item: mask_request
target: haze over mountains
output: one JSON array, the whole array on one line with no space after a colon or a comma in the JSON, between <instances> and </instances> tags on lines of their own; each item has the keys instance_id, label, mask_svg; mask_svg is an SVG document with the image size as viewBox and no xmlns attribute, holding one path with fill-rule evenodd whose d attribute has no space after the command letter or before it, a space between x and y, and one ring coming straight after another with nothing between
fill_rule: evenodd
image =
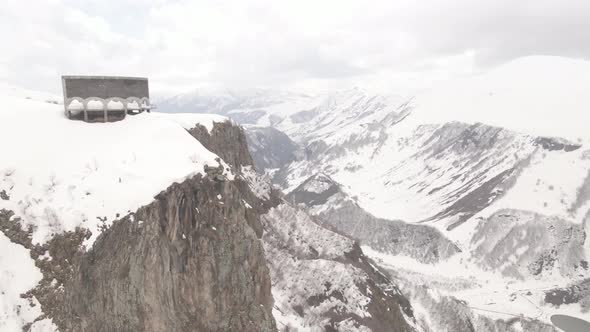
<instances>
[{"instance_id":1,"label":"haze over mountains","mask_svg":"<svg viewBox=\"0 0 590 332\"><path fill-rule=\"evenodd\" d=\"M584 87L588 85L590 78L590 65L589 61L551 56L531 56L512 61L479 75L443 82L430 89L414 94L400 96L394 91L387 95L379 94L382 98L389 97L407 99L412 99L418 110L416 114L422 117L421 121L434 123L447 121L480 122L530 134L549 136L562 136L574 138L587 136L583 126L575 119L581 116L590 102ZM189 112L233 114L242 118L243 123L267 126L300 111L312 109L331 101L337 105L336 99L359 92L371 95L376 95L359 87L343 91L313 95L274 90L260 89L233 90L219 89L206 89L166 98L159 103L160 110L166 112ZM555 125L556 109L560 109L559 125ZM273 123L267 117L271 115L277 116ZM277 126L287 129L287 123ZM395 104L400 101L394 101L387 104Z\"/></svg>"}]
</instances>

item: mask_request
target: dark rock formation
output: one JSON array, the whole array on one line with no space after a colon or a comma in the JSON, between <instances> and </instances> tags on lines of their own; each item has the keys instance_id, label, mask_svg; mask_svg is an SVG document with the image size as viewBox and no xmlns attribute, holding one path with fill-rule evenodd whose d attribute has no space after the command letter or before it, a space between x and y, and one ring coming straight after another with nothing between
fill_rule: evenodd
<instances>
[{"instance_id":1,"label":"dark rock formation","mask_svg":"<svg viewBox=\"0 0 590 332\"><path fill-rule=\"evenodd\" d=\"M202 143L204 147L216 154L234 169L234 172L239 172L240 166L255 165L249 152L246 139L243 130L240 126L234 125L229 121L226 122L216 123L210 132L203 126L197 123L193 129L188 130L190 134Z\"/></svg>"},{"instance_id":2,"label":"dark rock formation","mask_svg":"<svg viewBox=\"0 0 590 332\"><path fill-rule=\"evenodd\" d=\"M470 243L477 246L473 252L473 257L482 265L508 276L524 279L529 276L539 277L544 274L551 273L557 268L561 275L570 277L587 272L588 266L584 246L586 235L583 225L573 223L555 216L547 216L528 211L512 209L501 209L485 219L480 219Z\"/></svg>"},{"instance_id":3,"label":"dark rock formation","mask_svg":"<svg viewBox=\"0 0 590 332\"><path fill-rule=\"evenodd\" d=\"M543 137L539 137L535 139L534 144L540 146L544 149L550 151L557 151L562 150L567 152L574 151L580 148L583 145L573 143L561 138Z\"/></svg>"},{"instance_id":4,"label":"dark rock formation","mask_svg":"<svg viewBox=\"0 0 590 332\"><path fill-rule=\"evenodd\" d=\"M370 300L367 309L371 317L358 318L363 325L368 327L373 331L415 331L408 324L404 315L409 319L414 318L413 310L409 300L402 293L398 287L393 284L391 280L373 266L370 261L363 253L356 242L353 248L350 252L345 253L346 260L344 262L353 266L367 274L366 284L356 285L361 289L366 289L365 295L369 296Z\"/></svg>"},{"instance_id":5,"label":"dark rock formation","mask_svg":"<svg viewBox=\"0 0 590 332\"><path fill-rule=\"evenodd\" d=\"M133 215L116 222L98 238L92 249L82 259L72 279L65 287L64 315L77 318L69 320L64 330L85 331L275 331L275 323L271 313L273 300L270 289L270 278L260 238L262 231L258 217L265 207L254 201L254 195L243 180L219 181L218 173L204 177L199 175L180 184L174 184L156 197L154 202L140 209ZM211 151L217 154L238 173L242 165L253 165L242 129L229 122L216 123L210 133L200 124L188 131ZM254 207L246 207L247 200Z\"/></svg>"},{"instance_id":6,"label":"dark rock formation","mask_svg":"<svg viewBox=\"0 0 590 332\"><path fill-rule=\"evenodd\" d=\"M557 306L565 304L579 303L584 313L590 311L590 279L585 279L564 288L557 288L546 292L544 300L547 303Z\"/></svg>"},{"instance_id":7,"label":"dark rock formation","mask_svg":"<svg viewBox=\"0 0 590 332\"><path fill-rule=\"evenodd\" d=\"M64 285L71 280L75 269L84 253L83 241L89 238L91 234L89 230L78 228L74 231L55 235L51 240L41 245L32 243L32 226L25 230L21 226L21 219L13 216L13 211L0 210L0 227L4 233L11 241L29 249L31 258L42 273L43 277L37 286L20 297L29 299L30 306L34 306L33 297L37 299L42 305L44 314L38 320L50 317L57 326L64 326L71 318L63 315L64 305ZM28 324L23 330L28 331Z\"/></svg>"},{"instance_id":8,"label":"dark rock formation","mask_svg":"<svg viewBox=\"0 0 590 332\"><path fill-rule=\"evenodd\" d=\"M325 204L329 198L341 192L339 185L328 176L324 174L320 173L309 178L285 197L291 202L297 204L303 204L310 207ZM314 191L306 190L307 186L316 186L323 189Z\"/></svg>"},{"instance_id":9,"label":"dark rock formation","mask_svg":"<svg viewBox=\"0 0 590 332\"><path fill-rule=\"evenodd\" d=\"M367 212L345 193L341 189L339 184L325 174L316 174L305 181L298 187L286 196L287 200L295 204L303 204L322 226L354 239L377 250L396 255L401 254L410 256L422 262L431 263L446 259L460 251L458 247L444 236L441 232L430 226L411 224L398 220L389 220L376 217ZM314 207L317 207L319 212L315 212Z\"/></svg>"},{"instance_id":10,"label":"dark rock formation","mask_svg":"<svg viewBox=\"0 0 590 332\"><path fill-rule=\"evenodd\" d=\"M269 208L258 202L252 202L253 208L246 208L244 201L252 199L253 195L243 180L221 181L199 176L179 184L174 184L156 197L153 203L116 222L102 233L89 251L85 252L82 243L91 234L82 229L57 235L42 246L31 244L31 230L22 230L18 218L13 218L10 211L0 211L0 226L9 238L31 250L31 255L44 277L37 287L23 296L29 298L35 297L41 304L45 314L63 331L275 331L275 324L271 313L273 301L270 290L270 278L262 246L255 231L261 232L259 213ZM51 258L44 257L47 252Z\"/></svg>"},{"instance_id":11,"label":"dark rock formation","mask_svg":"<svg viewBox=\"0 0 590 332\"><path fill-rule=\"evenodd\" d=\"M174 184L156 197L154 202L140 209L133 215L116 222L98 238L92 249L82 257L71 281L66 284L63 315L73 318L60 328L68 331L275 331L275 323L271 314L272 304L269 275L262 247L249 223L258 223L255 214L247 213L243 203L244 196L232 181L221 182L199 176L179 184Z\"/></svg>"},{"instance_id":12,"label":"dark rock formation","mask_svg":"<svg viewBox=\"0 0 590 332\"><path fill-rule=\"evenodd\" d=\"M446 230L451 230L462 224L484 209L503 195L505 191L504 187L511 185L514 180L513 175L517 173L515 169L509 169L497 175L491 179L455 201L453 204L441 212L424 221L428 221L439 220L455 216L457 220L448 226Z\"/></svg>"}]
</instances>

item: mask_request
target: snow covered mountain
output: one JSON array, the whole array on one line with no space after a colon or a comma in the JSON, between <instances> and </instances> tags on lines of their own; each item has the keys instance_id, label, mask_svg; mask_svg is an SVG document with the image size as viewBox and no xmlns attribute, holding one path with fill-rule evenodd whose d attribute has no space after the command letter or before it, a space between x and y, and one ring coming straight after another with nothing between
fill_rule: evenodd
<instances>
[{"instance_id":1,"label":"snow covered mountain","mask_svg":"<svg viewBox=\"0 0 590 332\"><path fill-rule=\"evenodd\" d=\"M0 85L0 96L7 107L0 108L0 129L5 135L0 164L0 330L5 331L133 330L364 331L556 331L550 319L553 314L566 314L590 320L590 242L590 138L584 126L590 99L585 91L590 81L590 65L584 61L550 57L529 57L509 63L479 76L463 79L411 97L375 94L356 88L318 96L263 90L237 91L204 91L175 97L161 103L159 109L185 113L145 113L114 123L86 123L66 120L56 97Z\"/></svg>"},{"instance_id":2,"label":"snow covered mountain","mask_svg":"<svg viewBox=\"0 0 590 332\"><path fill-rule=\"evenodd\" d=\"M354 228L342 221L350 215L341 198L328 200L323 204L304 202L311 213L322 216L346 234L360 238L377 260L395 269L398 276L414 284L416 273L426 279L421 284L466 302L479 313L492 311L537 318L548 323L551 313L567 312L588 318L590 309L583 298L568 305L555 306L544 301L553 288L579 283L590 277L588 268L589 246L586 237L590 229L587 190L590 168L587 132L581 127L590 103L584 90L590 77L588 62L546 57L534 57L513 62L484 75L447 85L442 89L416 96L395 108L402 111L384 113L365 126L352 124L336 131L346 139L334 139L335 134L320 138L315 134L319 129L310 130L309 138L299 140L307 144L306 149L321 147L318 152L285 166L275 180L295 196L319 171L327 175L360 207L372 215L387 220L374 227L372 219ZM414 252L404 253L380 244L384 225L396 220L437 228L460 249L451 258L439 260L440 268L434 276L421 270L423 257ZM433 280L450 275L456 260L466 269L462 277L475 278L463 285L465 293L457 292L456 285L437 287ZM505 285L505 289L473 283L478 279L493 284ZM399 269L410 270L403 276ZM392 113L396 121L388 122ZM337 214L336 219L324 215ZM431 246L422 246L427 253ZM372 141L366 137L380 137Z\"/></svg>"},{"instance_id":3,"label":"snow covered mountain","mask_svg":"<svg viewBox=\"0 0 590 332\"><path fill-rule=\"evenodd\" d=\"M165 99L158 103L158 109L163 112L184 113L213 113L227 116L242 124L257 124L263 126L270 126L281 120L285 116L304 110L317 103L316 98L308 95L272 90L258 89L238 90L216 89L199 89L199 90Z\"/></svg>"},{"instance_id":4,"label":"snow covered mountain","mask_svg":"<svg viewBox=\"0 0 590 332\"><path fill-rule=\"evenodd\" d=\"M334 330L344 331L375 330L415 331L417 325L411 305L394 282L375 269L354 241L319 226L303 211L290 206L264 176L254 173L243 130L225 117L213 114L181 114L143 113L115 123L85 123L65 119L61 106L42 96L10 89L10 93L0 92L5 107L0 110L0 128L7 138L19 138L3 146L0 188L0 323L1 331L164 331L268 331L297 329L303 331Z\"/></svg>"},{"instance_id":5,"label":"snow covered mountain","mask_svg":"<svg viewBox=\"0 0 590 332\"><path fill-rule=\"evenodd\" d=\"M297 146L293 153L295 160L283 159L286 164L280 165L270 136L256 150L259 159L272 159L276 163L259 164L287 194L287 200L306 210L320 225L360 241L365 252L399 282L415 308L416 318L433 331L467 330L470 323L478 331L515 330L551 330L549 317L558 312L589 319L588 293L583 290L590 276L588 264L590 245L586 239L589 229L590 138L585 121L590 104L590 63L586 61L544 56L522 58L477 76L461 79L413 96L385 96L355 89L282 103L281 108L259 107L262 120L247 121L256 125L260 142L261 127L270 125L288 136ZM464 325L444 320L448 309L465 314ZM245 112L241 108L224 110L224 114ZM529 320L514 320L521 316Z\"/></svg>"}]
</instances>

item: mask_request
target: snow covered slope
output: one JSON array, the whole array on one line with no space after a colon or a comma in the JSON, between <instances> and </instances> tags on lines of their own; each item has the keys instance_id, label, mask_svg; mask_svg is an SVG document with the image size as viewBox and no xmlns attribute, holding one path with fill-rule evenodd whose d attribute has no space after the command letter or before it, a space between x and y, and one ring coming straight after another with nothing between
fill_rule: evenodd
<instances>
[{"instance_id":1,"label":"snow covered slope","mask_svg":"<svg viewBox=\"0 0 590 332\"><path fill-rule=\"evenodd\" d=\"M184 130L178 130L182 126L167 115L145 113L127 118L122 122L93 124L65 119L60 105L0 95L3 106L0 110L0 129L6 139L2 149L0 177L0 191L5 193L10 199L0 201L0 208L12 210L29 225L34 225L34 242L43 242L54 233L71 230L80 225L95 231L98 226L136 209L152 200L153 196L173 182L178 181L202 171L205 164L217 165L216 156L207 150ZM191 115L190 123L203 123L210 128L213 121L223 120L218 117ZM185 117L180 120L184 124L189 120Z\"/></svg>"},{"instance_id":2,"label":"snow covered slope","mask_svg":"<svg viewBox=\"0 0 590 332\"><path fill-rule=\"evenodd\" d=\"M412 222L446 220L445 227L462 223L494 202L505 208L521 208L581 221L587 211L583 192L578 193L585 182L590 166L585 145L590 140L579 136L573 127L582 123L590 106L590 100L581 94L583 83L590 78L586 62L547 57L533 57L510 63L481 76L449 84L438 90L382 107L380 112L368 110L358 103L341 103L324 112L323 117L348 118L347 114L358 112L364 121L353 121L343 126L336 126L325 135L321 135L326 126L322 123L312 127L313 120L308 121L307 136L298 140L307 142L305 159L293 162L286 171L277 173L278 179L289 192L319 169L341 183L350 194L358 196L361 205L377 216ZM559 106L555 98L556 94L568 103ZM556 124L546 131L547 123ZM550 87L554 88L552 95L546 92ZM571 139L550 138L555 135Z\"/></svg>"},{"instance_id":3,"label":"snow covered slope","mask_svg":"<svg viewBox=\"0 0 590 332\"><path fill-rule=\"evenodd\" d=\"M353 88L348 90L340 91L317 98L318 103L314 107L286 116L274 126L284 132L297 142L309 142L320 139L329 145L341 144L354 138L359 141L361 137L355 137L366 131L380 132L374 127L378 123L382 125L391 125L405 116L407 112L404 103L406 99L397 95L385 96L371 93L359 88Z\"/></svg>"},{"instance_id":4,"label":"snow covered slope","mask_svg":"<svg viewBox=\"0 0 590 332\"><path fill-rule=\"evenodd\" d=\"M549 315L560 311L588 317L584 299L557 308L544 301L551 288L569 289L589 277L590 244L586 239L590 229L590 136L586 128L590 106L590 63L586 61L549 57L528 57L506 64L481 75L447 83L428 92L405 99L353 97L350 91L329 107L313 108L319 112L304 112L299 123L278 122L275 126L290 134L305 151L303 157L273 173L276 181L287 191L323 192L322 188L297 187L322 172L339 184L343 193L355 200L359 207L378 218L428 224L440 229L462 252L450 258L450 267L457 261L470 272L465 275L476 279L490 272L487 283L460 283L467 291L456 294L456 286L436 287L437 277L420 269L421 264L402 255L382 258L384 266L410 270L402 278L422 278L417 287L433 285L446 296L453 293L474 307L549 321ZM310 205L310 212L319 214L342 209L342 200L328 200ZM380 107L366 107L365 100L379 101ZM536 290L528 292L525 285L535 285ZM496 294L483 301L482 294ZM364 239L367 244L378 239Z\"/></svg>"}]
</instances>

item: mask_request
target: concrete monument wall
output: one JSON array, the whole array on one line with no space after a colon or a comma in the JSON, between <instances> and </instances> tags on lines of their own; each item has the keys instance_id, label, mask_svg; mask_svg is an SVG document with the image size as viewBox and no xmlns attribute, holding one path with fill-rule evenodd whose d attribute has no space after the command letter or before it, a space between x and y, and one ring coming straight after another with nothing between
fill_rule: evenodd
<instances>
[{"instance_id":1,"label":"concrete monument wall","mask_svg":"<svg viewBox=\"0 0 590 332\"><path fill-rule=\"evenodd\" d=\"M76 76L62 76L65 99L76 97L84 99L91 97L95 97L105 99L116 97L123 98L133 97L144 98L149 98L149 90L147 78L115 77L110 77L90 76L86 77Z\"/></svg>"},{"instance_id":2,"label":"concrete monument wall","mask_svg":"<svg viewBox=\"0 0 590 332\"><path fill-rule=\"evenodd\" d=\"M149 111L152 107L149 100L149 88L147 78L129 77L97 76L62 76L65 115L71 119L83 119L84 121L93 122L99 120L106 121L124 119L128 112L133 115L137 112ZM97 111L101 113L97 115Z\"/></svg>"}]
</instances>

